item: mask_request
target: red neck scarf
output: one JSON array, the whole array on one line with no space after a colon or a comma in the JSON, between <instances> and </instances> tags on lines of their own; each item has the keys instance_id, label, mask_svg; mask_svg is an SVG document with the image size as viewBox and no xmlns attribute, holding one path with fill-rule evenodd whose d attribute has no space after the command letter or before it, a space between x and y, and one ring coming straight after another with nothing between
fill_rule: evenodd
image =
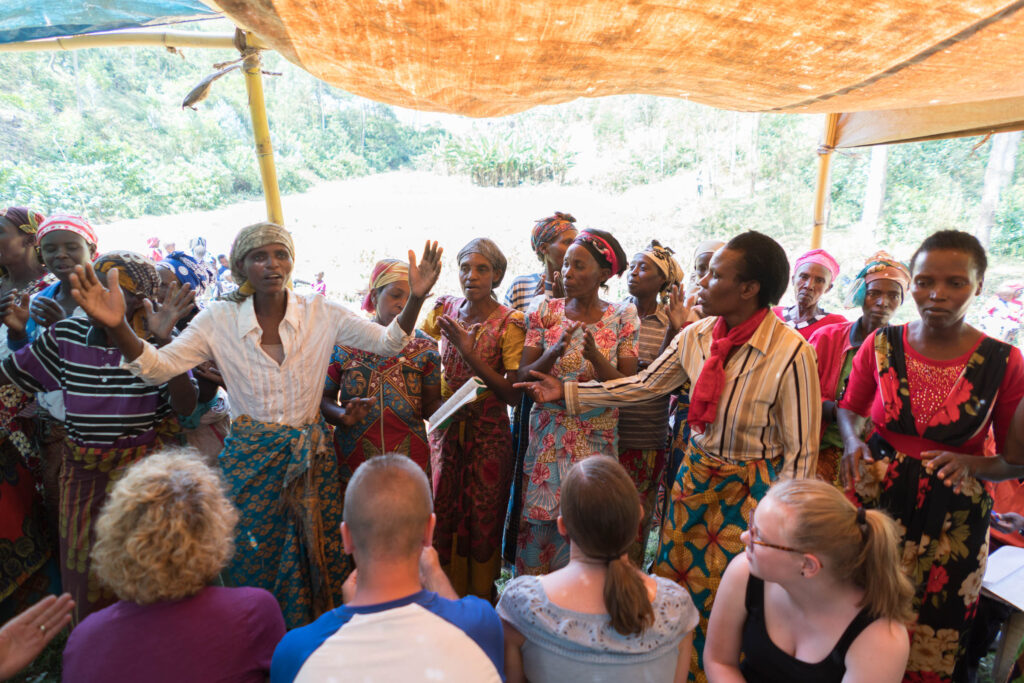
<instances>
[{"instance_id":1,"label":"red neck scarf","mask_svg":"<svg viewBox=\"0 0 1024 683\"><path fill-rule=\"evenodd\" d=\"M707 425L713 422L716 416L718 400L725 387L725 375L724 366L731 350L749 341L769 311L766 307L758 311L744 322L727 331L724 318L719 317L712 330L712 341L709 355L691 389L688 422L694 432L703 434Z\"/></svg>"}]
</instances>

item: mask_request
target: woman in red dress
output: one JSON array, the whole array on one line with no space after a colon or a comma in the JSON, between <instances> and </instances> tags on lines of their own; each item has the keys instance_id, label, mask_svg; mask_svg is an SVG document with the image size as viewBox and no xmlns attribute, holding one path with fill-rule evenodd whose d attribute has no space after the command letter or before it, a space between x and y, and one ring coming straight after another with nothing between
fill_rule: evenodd
<instances>
[{"instance_id":1,"label":"woman in red dress","mask_svg":"<svg viewBox=\"0 0 1024 683\"><path fill-rule=\"evenodd\" d=\"M1024 361L1019 350L985 335L965 322L966 311L981 290L987 261L984 250L974 236L958 231L941 231L927 238L911 259L911 292L922 319L903 325L882 328L866 341L856 355L846 393L839 405L838 418L844 444L843 475L861 506L887 511L901 525L903 568L917 588L912 606L916 617L908 623L912 643L905 681L967 681L965 654L967 636L976 613L988 546L989 515L993 502L978 479L998 480L1021 477L1024 469L1000 456L984 457L984 442L992 427L998 452L1002 452L1014 410L1024 394ZM869 414L876 430L867 443L861 440L863 420Z\"/></svg>"}]
</instances>

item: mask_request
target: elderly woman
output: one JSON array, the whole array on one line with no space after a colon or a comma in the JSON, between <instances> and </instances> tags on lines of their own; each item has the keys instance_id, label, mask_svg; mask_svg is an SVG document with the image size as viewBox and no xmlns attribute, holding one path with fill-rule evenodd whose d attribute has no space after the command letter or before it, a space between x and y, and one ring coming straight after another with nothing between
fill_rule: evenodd
<instances>
[{"instance_id":1,"label":"elderly woman","mask_svg":"<svg viewBox=\"0 0 1024 683\"><path fill-rule=\"evenodd\" d=\"M608 232L591 229L581 231L567 251L561 275L566 297L547 300L529 314L519 377L526 380L532 371L550 373L560 380L583 381L594 379L605 381L635 374L637 367L637 342L640 325L635 306L630 302L612 303L600 299L601 289L611 277L620 275L627 269L627 257L616 239ZM618 409L601 407L570 416L563 401L535 403L530 417L530 442L525 456L522 480L524 502L518 531L517 574L545 574L569 563L569 546L555 524L559 508L560 481L577 461L595 454L618 455Z\"/></svg>"},{"instance_id":2,"label":"elderly woman","mask_svg":"<svg viewBox=\"0 0 1024 683\"><path fill-rule=\"evenodd\" d=\"M148 385L120 367L121 354L103 330L86 317L70 317L52 324L44 334L0 363L0 384L10 383L27 392L58 391L62 392L67 440L60 472L60 566L62 585L75 599L74 623L112 601L113 596L98 586L89 555L93 540L93 524L111 486L122 476L127 468L161 445L177 424L171 419L174 412L189 414L195 409L196 393L189 376L180 372L158 385ZM152 321L143 303L156 295L159 280L154 265L143 256L129 252L109 252L95 261L97 276L125 291L120 314L123 324L141 331ZM5 321L11 327L16 316L8 315Z\"/></svg>"},{"instance_id":3,"label":"elderly woman","mask_svg":"<svg viewBox=\"0 0 1024 683\"><path fill-rule=\"evenodd\" d=\"M96 524L97 539L93 554L98 579L115 593L120 601L89 616L72 632L63 655L63 680L81 683L121 680L160 682L207 680L260 683L266 681L273 651L285 632L282 614L273 596L265 590L250 587L228 588L211 585L231 558L237 513L228 501L218 476L189 449L155 454L132 466L113 489Z\"/></svg>"},{"instance_id":4,"label":"elderly woman","mask_svg":"<svg viewBox=\"0 0 1024 683\"><path fill-rule=\"evenodd\" d=\"M524 340L524 314L498 303L494 293L505 275L506 259L494 241L484 238L471 240L458 254L459 280L464 296L439 296L422 329L439 340L442 366L441 393L446 399L475 377L483 381L488 391L440 425L435 425L430 438L436 520L435 543L442 565L459 595L471 594L493 602L496 595L495 581L501 573L501 541L514 466L514 456L507 406L517 404L520 395L512 386L512 378L518 366Z\"/></svg>"},{"instance_id":5,"label":"elderly woman","mask_svg":"<svg viewBox=\"0 0 1024 683\"><path fill-rule=\"evenodd\" d=\"M204 363L195 369L193 374L198 388L197 406L191 415L178 416L187 443L198 450L209 464L216 465L218 455L223 450L224 442L230 431L230 414L227 394L222 389L223 382L213 363ZM161 305L175 305L173 300L186 295L185 284L194 296L195 306L174 325L179 331L184 330L208 301L211 288L214 284L214 276L211 268L195 257L180 251L174 251L157 264L157 271L161 278L158 300ZM206 245L204 240L202 245L196 245L193 249Z\"/></svg>"},{"instance_id":6,"label":"elderly woman","mask_svg":"<svg viewBox=\"0 0 1024 683\"><path fill-rule=\"evenodd\" d=\"M441 405L441 362L436 341L420 329L398 355L385 356L347 346L335 347L328 369L320 411L327 422L334 425L334 444L343 490L359 465L372 456L394 452L406 454L430 476L430 450L423 421ZM387 258L376 264L371 274L369 290L361 308L373 315L373 321L387 327L403 309L410 295L407 262ZM365 399L365 416L358 418L356 406L359 399Z\"/></svg>"},{"instance_id":7,"label":"elderly woman","mask_svg":"<svg viewBox=\"0 0 1024 683\"><path fill-rule=\"evenodd\" d=\"M619 436L619 460L629 473L639 493L644 510L638 541L630 550L631 559L639 566L642 562L647 540L650 533L658 486L666 464L669 430L669 395L620 409L618 430ZM655 240L634 256L627 269L627 280L630 296L625 300L636 307L640 321L638 348L638 370L643 370L658 357L678 331L670 319L665 306L670 288L680 283L683 273L671 250Z\"/></svg>"},{"instance_id":8,"label":"elderly woman","mask_svg":"<svg viewBox=\"0 0 1024 683\"><path fill-rule=\"evenodd\" d=\"M819 306L820 298L831 290L840 270L838 262L825 249L814 249L799 256L794 265L792 281L795 292L796 303L789 307L776 306L773 310L784 323L796 330L807 340L815 330L828 325L846 322L845 316L828 313Z\"/></svg>"},{"instance_id":9,"label":"elderly woman","mask_svg":"<svg viewBox=\"0 0 1024 683\"><path fill-rule=\"evenodd\" d=\"M854 357L863 342L876 330L887 325L892 316L902 303L910 284L910 274L908 268L885 252L878 252L869 258L853 284L847 299L849 307L858 306L863 310L859 320L820 327L811 335L809 342L815 349L818 359L818 372L821 385L823 432L818 456L817 477L841 487L839 463L843 453L842 441L836 421L837 407L845 392Z\"/></svg>"},{"instance_id":10,"label":"elderly woman","mask_svg":"<svg viewBox=\"0 0 1024 683\"><path fill-rule=\"evenodd\" d=\"M12 385L0 387L0 470L7 473L0 482L0 543L19 549L10 554L0 567L0 618L7 618L25 608L39 596L39 588L45 588L46 582L40 571L51 554L44 509L36 490L36 475L28 466L38 464L38 451L32 438L32 420L18 415L33 401L33 396ZM35 249L35 235L44 219L42 215L24 207L0 208L0 297L17 297L24 303L52 281ZM7 326L0 326L0 360L11 354L6 342Z\"/></svg>"},{"instance_id":11,"label":"elderly woman","mask_svg":"<svg viewBox=\"0 0 1024 683\"><path fill-rule=\"evenodd\" d=\"M961 231L939 231L926 238L911 259L911 293L921 318L905 325L881 327L860 346L837 414L844 445L842 465L845 480L862 506L888 512L901 526L904 569L915 585L907 680L966 681L968 635L975 618L987 554L992 500L978 479L996 481L1024 477L1024 465L1003 455L1014 412L1024 395L1024 361L1019 350L966 324L966 313L983 286L987 262L986 252L974 236ZM863 437L864 418L870 416L875 430L865 444ZM991 431L998 455L985 457L985 443Z\"/></svg>"},{"instance_id":12,"label":"elderly woman","mask_svg":"<svg viewBox=\"0 0 1024 683\"><path fill-rule=\"evenodd\" d=\"M398 354L408 342L423 300L438 277L440 249L428 243L419 267L410 251L410 299L400 315L385 329L316 294L297 296L289 287L295 254L291 234L276 224L260 223L242 229L232 246L231 269L239 288L222 301L211 302L174 341L159 349L141 340L124 320L124 301L119 287L100 284L87 266L74 275L76 299L98 324L103 324L124 355L125 367L148 383L158 383L209 360L215 361L231 397L232 429L219 462L240 515L237 551L224 576L235 585L253 585L270 589L281 604L287 625L298 627L340 602L341 586L348 569L340 538L341 504L336 461L331 452L327 430L319 415L324 370L335 345L350 345L383 354ZM186 300L161 308L168 320L186 314L193 304Z\"/></svg>"}]
</instances>

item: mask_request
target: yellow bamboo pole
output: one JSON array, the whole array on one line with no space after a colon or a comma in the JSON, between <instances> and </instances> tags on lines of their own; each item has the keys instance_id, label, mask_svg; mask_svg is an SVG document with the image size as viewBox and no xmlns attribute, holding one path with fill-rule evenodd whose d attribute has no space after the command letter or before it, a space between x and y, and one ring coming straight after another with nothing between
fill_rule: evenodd
<instances>
[{"instance_id":1,"label":"yellow bamboo pole","mask_svg":"<svg viewBox=\"0 0 1024 683\"><path fill-rule=\"evenodd\" d=\"M60 38L55 38L12 43L0 44L0 52L52 51L110 47L137 46L154 46L186 48L235 49L236 45L234 34L223 34L201 33L190 31L136 31L117 31ZM260 49L268 47L252 34L246 34L246 42L248 46Z\"/></svg>"},{"instance_id":2,"label":"yellow bamboo pole","mask_svg":"<svg viewBox=\"0 0 1024 683\"><path fill-rule=\"evenodd\" d=\"M243 68L247 90L257 156L265 199L268 221L284 226L284 220L267 115L265 105L261 69L260 52L252 52L245 57ZM245 32L246 44L251 45L252 34Z\"/></svg>"},{"instance_id":3,"label":"yellow bamboo pole","mask_svg":"<svg viewBox=\"0 0 1024 683\"><path fill-rule=\"evenodd\" d=\"M819 161L813 215L813 223L811 239L811 249L821 248L823 232L826 224L827 201L830 187L830 171L831 159L836 140L838 119L840 115L836 113L831 113L826 116L823 144L818 148Z\"/></svg>"}]
</instances>

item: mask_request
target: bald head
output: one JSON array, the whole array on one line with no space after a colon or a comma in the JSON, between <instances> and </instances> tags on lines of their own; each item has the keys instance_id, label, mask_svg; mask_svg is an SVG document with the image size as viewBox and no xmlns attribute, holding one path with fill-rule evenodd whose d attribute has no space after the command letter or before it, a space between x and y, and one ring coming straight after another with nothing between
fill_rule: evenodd
<instances>
[{"instance_id":1,"label":"bald head","mask_svg":"<svg viewBox=\"0 0 1024 683\"><path fill-rule=\"evenodd\" d=\"M432 513L432 504L430 486L422 469L406 456L398 454L388 454L371 458L358 467L346 490L344 509L344 520L357 554L362 558L371 560L396 559L412 556L418 558L422 549L423 537Z\"/></svg>"}]
</instances>

